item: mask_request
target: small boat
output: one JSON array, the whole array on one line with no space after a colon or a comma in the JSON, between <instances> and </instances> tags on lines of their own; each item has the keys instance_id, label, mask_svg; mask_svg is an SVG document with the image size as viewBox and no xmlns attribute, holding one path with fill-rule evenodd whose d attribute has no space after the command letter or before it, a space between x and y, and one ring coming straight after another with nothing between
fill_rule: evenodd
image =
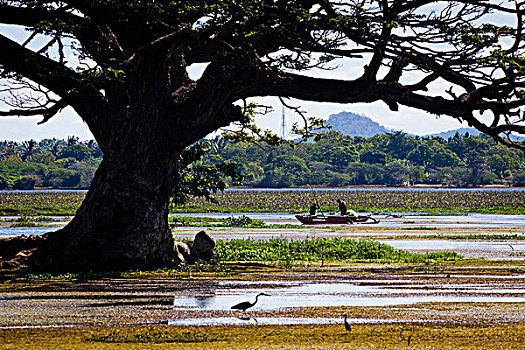
<instances>
[{"instance_id":1,"label":"small boat","mask_svg":"<svg viewBox=\"0 0 525 350\"><path fill-rule=\"evenodd\" d=\"M295 215L296 217L301 223L309 225L322 224L343 224L364 223L370 221L370 223L379 223L379 220L373 218L369 215L361 215L355 216L347 215L341 216L343 215Z\"/></svg>"}]
</instances>

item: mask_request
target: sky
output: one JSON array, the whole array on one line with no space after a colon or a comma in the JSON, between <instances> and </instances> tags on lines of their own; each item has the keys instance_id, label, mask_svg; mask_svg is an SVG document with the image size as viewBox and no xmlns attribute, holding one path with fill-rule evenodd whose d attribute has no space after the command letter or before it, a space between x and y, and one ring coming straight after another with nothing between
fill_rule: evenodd
<instances>
[{"instance_id":1,"label":"sky","mask_svg":"<svg viewBox=\"0 0 525 350\"><path fill-rule=\"evenodd\" d=\"M298 108L310 115L327 119L332 114L336 114L342 111L354 112L368 117L389 129L403 131L410 134L423 135L456 129L465 126L455 119L450 117L438 117L417 109L401 106L398 112L390 111L384 102L349 104L321 103L288 99L285 103ZM47 122L40 125L36 124L41 121L43 117L0 117L0 140L11 140L19 142L30 139L41 140L47 138L65 139L69 136L77 136L81 140L93 139L93 137L87 126L75 112L72 108L67 108ZM281 136L282 130L282 103L275 97L256 98L254 100L264 105L272 106L272 112L256 118L257 125L264 129L269 129ZM328 77L337 74L345 74L349 76L357 76L362 68L362 64L357 61L355 65L329 72L314 72L310 75ZM285 124L286 128L285 137L294 138L288 133L294 121L301 123L301 119L289 109L285 109ZM205 67L201 65L189 68L190 78L197 79L201 74Z\"/></svg>"},{"instance_id":2,"label":"sky","mask_svg":"<svg viewBox=\"0 0 525 350\"><path fill-rule=\"evenodd\" d=\"M437 117L415 109L401 106L399 112L392 112L382 103L344 105L329 103L313 103L297 100L289 102L295 106L300 106L311 115L326 118L331 114L347 111L364 115L368 117L389 129L398 130L417 135L422 135L460 128L464 126L451 117ZM69 136L77 136L82 140L92 139L93 137L87 126L72 109L68 108L42 125L36 124L43 119L39 117L0 117L0 140L22 141L31 139L40 140L47 138L65 139ZM269 129L281 135L282 109L279 101L275 98L260 99L263 104L272 103L274 111L262 117L256 118L257 125L264 129ZM291 111L285 109L285 122L287 134L293 122L301 122Z\"/></svg>"},{"instance_id":3,"label":"sky","mask_svg":"<svg viewBox=\"0 0 525 350\"><path fill-rule=\"evenodd\" d=\"M466 126L453 118L444 116L440 117L413 108L401 106L398 112L390 111L384 102L350 104L320 103L290 99L285 101L290 106L299 107L309 115L327 119L332 114L336 114L342 111L352 112L366 116L389 129L403 131L410 134L422 135L451 130ZM40 140L47 138L65 139L69 136L77 136L81 140L93 139L93 137L87 126L72 108L68 107L44 124L37 125L43 117L0 117L0 140L12 140L18 142L31 139ZM282 104L275 96L252 99L264 105L272 106L273 110L268 114L256 118L257 125L264 129L269 129L278 134L282 135ZM294 121L301 124L301 119L291 110L285 108L285 137L294 138L289 132ZM189 72L191 78L196 78L202 74L203 67L192 67ZM322 75L326 77L333 73L323 71ZM362 65L356 65L357 69L361 69ZM349 71L355 67L349 67Z\"/></svg>"},{"instance_id":4,"label":"sky","mask_svg":"<svg viewBox=\"0 0 525 350\"><path fill-rule=\"evenodd\" d=\"M417 109L401 106L397 112L390 111L383 102L351 104L320 103L294 100L287 100L286 103L300 109L310 115L327 119L329 115L345 111L352 112L366 116L389 129L403 131L410 134L422 135L451 130L467 126L453 118L445 116L438 117ZM86 125L72 108L67 108L47 122L41 125L36 124L43 119L39 117L0 117L0 140L9 140L20 141L32 139L56 138L63 139L73 135L78 137L82 140L92 139L93 137ZM362 73L363 65L367 63L368 57L350 62L336 62L338 69L331 71L311 71L306 74L316 77L354 79ZM264 129L270 129L281 136L282 130L282 104L277 98L271 97L253 99L256 101L273 107L273 111L261 117L256 118L257 124ZM22 30L0 24L0 32L6 33L12 38L20 42L26 39L29 34ZM294 122L300 122L300 118L295 115L291 110L285 110L286 137L292 137L288 132ZM202 73L205 65L194 65L188 69L191 78L198 78ZM429 91L445 91L450 85L443 81L436 81ZM403 79L415 81L415 77L409 75ZM497 22L507 22L513 19L503 18ZM5 106L0 103L0 108L6 110Z\"/></svg>"}]
</instances>

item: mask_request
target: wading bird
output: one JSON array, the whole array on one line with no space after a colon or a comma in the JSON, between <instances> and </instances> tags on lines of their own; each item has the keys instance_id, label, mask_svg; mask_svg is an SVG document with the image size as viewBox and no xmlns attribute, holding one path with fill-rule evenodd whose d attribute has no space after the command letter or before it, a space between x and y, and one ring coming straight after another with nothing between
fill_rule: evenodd
<instances>
[{"instance_id":1,"label":"wading bird","mask_svg":"<svg viewBox=\"0 0 525 350\"><path fill-rule=\"evenodd\" d=\"M259 293L256 297L254 302L253 303L247 302L249 301L242 302L232 306L231 309L235 309L245 311L249 308L253 307L257 302L259 297L259 296L263 295L266 296L270 296L269 294L263 293Z\"/></svg>"},{"instance_id":2,"label":"wading bird","mask_svg":"<svg viewBox=\"0 0 525 350\"><path fill-rule=\"evenodd\" d=\"M350 325L347 320L347 316L348 315L344 314L344 323L346 331L350 332L352 329L351 325Z\"/></svg>"}]
</instances>

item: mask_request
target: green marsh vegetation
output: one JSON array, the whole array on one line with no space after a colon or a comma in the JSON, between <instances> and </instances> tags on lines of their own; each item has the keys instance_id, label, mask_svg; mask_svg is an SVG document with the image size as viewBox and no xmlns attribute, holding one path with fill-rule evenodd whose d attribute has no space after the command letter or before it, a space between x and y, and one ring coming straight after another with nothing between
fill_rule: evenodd
<instances>
[{"instance_id":1,"label":"green marsh vegetation","mask_svg":"<svg viewBox=\"0 0 525 350\"><path fill-rule=\"evenodd\" d=\"M31 216L22 215L16 218L9 218L1 219L0 222L6 222L6 223L10 222L12 223L8 226L13 228L20 227L51 227L56 225L51 224L52 222L67 221L70 219L68 217L60 219L58 219L46 216L35 216L37 217Z\"/></svg>"},{"instance_id":2,"label":"green marsh vegetation","mask_svg":"<svg viewBox=\"0 0 525 350\"><path fill-rule=\"evenodd\" d=\"M464 257L454 252L431 252L426 254L410 253L376 241L333 238L321 238L298 240L276 239L266 240L254 240L248 239L218 240L216 250L220 257L219 261L212 261L208 263L197 262L193 265L181 265L175 268L153 271L134 271L120 272L116 271L55 274L48 273L34 274L23 267L12 271L4 271L0 277L1 282L28 282L52 280L63 281L79 281L118 278L161 278L205 273L211 273L221 277L225 277L236 274L237 267L243 269L243 263L256 263L262 266L286 268L311 264L323 266L325 263L345 265L349 263L400 263L414 266L464 260Z\"/></svg>"},{"instance_id":3,"label":"green marsh vegetation","mask_svg":"<svg viewBox=\"0 0 525 350\"><path fill-rule=\"evenodd\" d=\"M28 216L39 215L74 215L85 196L85 192L64 192L60 191L54 192L25 192L21 193L13 192L0 192L0 215L24 215Z\"/></svg>"},{"instance_id":4,"label":"green marsh vegetation","mask_svg":"<svg viewBox=\"0 0 525 350\"><path fill-rule=\"evenodd\" d=\"M525 191L422 191L369 191L363 190L327 191L317 190L316 195L324 213L336 211L335 203L337 199L341 198L345 199L351 209L363 212L375 212L386 213L393 212L458 213L525 214ZM306 212L314 198L310 191L262 191L228 191L214 195L216 202L211 202L201 198L190 198L189 202L184 205L171 207L171 212L221 212L225 213L270 212L286 212L293 213ZM74 215L86 194L82 192L61 192L29 193L0 192L0 215Z\"/></svg>"},{"instance_id":5,"label":"green marsh vegetation","mask_svg":"<svg viewBox=\"0 0 525 350\"><path fill-rule=\"evenodd\" d=\"M315 195L324 213L337 211L336 200L341 198L345 199L349 207L359 212L377 212L384 213L395 212L468 213L517 214L525 214L525 191L506 192L502 191L373 191L360 190L329 191L317 190ZM193 199L183 206L172 207L172 212L288 212L296 213L306 212L310 205L315 199L311 191L292 191L283 189L279 191L229 191L215 194L216 203L211 203L202 199Z\"/></svg>"},{"instance_id":6,"label":"green marsh vegetation","mask_svg":"<svg viewBox=\"0 0 525 350\"><path fill-rule=\"evenodd\" d=\"M438 261L452 261L464 259L461 255L454 252L435 252L423 254L410 253L376 241L333 238L315 238L317 239L293 240L278 239L262 240L235 239L227 241L218 240L216 249L223 262L248 262L252 261L263 262L271 262L290 265L295 263L332 261L347 262L373 262L426 263Z\"/></svg>"},{"instance_id":7,"label":"green marsh vegetation","mask_svg":"<svg viewBox=\"0 0 525 350\"><path fill-rule=\"evenodd\" d=\"M189 216L179 217L169 217L170 227L231 227L254 228L303 228L303 226L299 224L266 224L261 220L253 219L245 215L241 215L236 217L232 216L225 219L205 217L193 217Z\"/></svg>"},{"instance_id":8,"label":"green marsh vegetation","mask_svg":"<svg viewBox=\"0 0 525 350\"><path fill-rule=\"evenodd\" d=\"M225 219L221 219L206 217L193 217L189 216L181 217L169 217L168 220L172 226L181 226L190 227L194 226L203 227L242 227L251 228L249 227L258 228L267 228L271 226L267 224L260 220L253 219L245 215L242 215L237 217L232 216Z\"/></svg>"},{"instance_id":9,"label":"green marsh vegetation","mask_svg":"<svg viewBox=\"0 0 525 350\"><path fill-rule=\"evenodd\" d=\"M487 344L497 344L500 349L521 349L524 341L525 326L518 324L492 324L468 322L469 323L450 323L426 324L422 323L404 324L355 324L351 333L345 333L342 324L326 325L284 326L227 326L205 327L181 327L164 325L138 326L94 327L77 327L57 329L29 329L5 330L1 332L3 343L7 348L42 349L111 349L120 348L147 349L218 349L394 349L406 348L427 349L487 349Z\"/></svg>"}]
</instances>

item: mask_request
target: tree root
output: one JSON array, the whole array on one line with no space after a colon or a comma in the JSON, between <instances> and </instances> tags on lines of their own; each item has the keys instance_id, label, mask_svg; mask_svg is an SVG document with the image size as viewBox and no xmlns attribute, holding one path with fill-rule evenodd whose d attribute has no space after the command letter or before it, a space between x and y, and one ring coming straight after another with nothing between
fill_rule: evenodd
<instances>
[{"instance_id":1,"label":"tree root","mask_svg":"<svg viewBox=\"0 0 525 350\"><path fill-rule=\"evenodd\" d=\"M0 268L15 268L25 264L29 259L33 252L35 252L44 241L46 237L34 235L27 236L23 235L17 237L2 239L0 239Z\"/></svg>"}]
</instances>

